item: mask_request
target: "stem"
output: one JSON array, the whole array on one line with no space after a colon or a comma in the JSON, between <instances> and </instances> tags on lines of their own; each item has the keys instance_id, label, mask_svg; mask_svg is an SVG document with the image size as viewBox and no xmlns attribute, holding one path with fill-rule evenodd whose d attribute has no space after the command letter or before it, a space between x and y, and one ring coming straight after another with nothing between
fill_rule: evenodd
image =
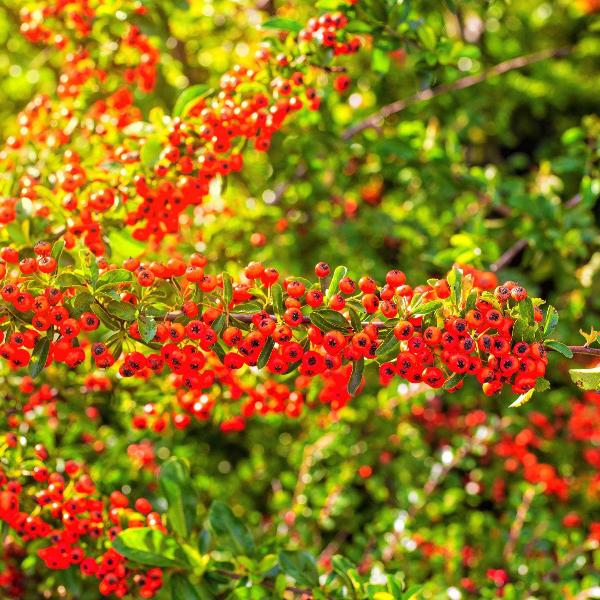
<instances>
[{"instance_id":1,"label":"stem","mask_svg":"<svg viewBox=\"0 0 600 600\"><path fill-rule=\"evenodd\" d=\"M398 100L381 108L381 109L345 131L342 135L343 140L348 140L363 130L378 127L383 120L406 109L411 106L431 99L447 93L468 88L485 81L492 77L548 59L568 55L570 48L555 48L541 51L511 59L500 63L478 74L465 77L450 83L445 83L433 88L426 89L404 99Z\"/></svg>"},{"instance_id":2,"label":"stem","mask_svg":"<svg viewBox=\"0 0 600 600\"><path fill-rule=\"evenodd\" d=\"M490 267L490 271L496 272L502 269L511 263L517 255L529 245L528 240L524 239L518 239L517 242L502 254L499 259L494 262Z\"/></svg>"},{"instance_id":3,"label":"stem","mask_svg":"<svg viewBox=\"0 0 600 600\"><path fill-rule=\"evenodd\" d=\"M532 486L527 488L524 494L521 502L517 510L515 519L510 529L508 539L503 552L503 557L507 562L510 558L515 548L520 535L528 513L536 493L536 489Z\"/></svg>"}]
</instances>

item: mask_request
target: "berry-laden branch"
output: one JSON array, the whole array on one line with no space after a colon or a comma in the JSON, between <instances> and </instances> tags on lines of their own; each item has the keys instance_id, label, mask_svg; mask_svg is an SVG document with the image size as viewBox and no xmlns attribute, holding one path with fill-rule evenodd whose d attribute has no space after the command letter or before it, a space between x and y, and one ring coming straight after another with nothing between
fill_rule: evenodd
<instances>
[{"instance_id":1,"label":"berry-laden branch","mask_svg":"<svg viewBox=\"0 0 600 600\"><path fill-rule=\"evenodd\" d=\"M377 364L380 385L389 385L396 377L453 392L462 387L466 377L479 381L485 394L492 395L508 385L516 395L546 387L547 349L572 357L573 353L598 354L593 348L569 347L549 338L559 318L553 306L542 311L543 300L529 297L525 289L512 281L499 286L494 274L456 267L445 277L412 287L401 270L390 270L383 285L366 275L357 282L349 277L344 266L332 271L325 262L315 266L316 282L293 276L280 281L278 270L251 262L236 283L228 273L210 274L206 258L195 253L186 261L174 257L165 264L130 258L121 265L71 256L68 262L77 266L58 268L64 243L41 242L35 245L35 256L22 258L11 246L0 250L2 337L0 356L13 370L28 368L34 378L55 362L75 368L90 355L96 367L118 373L121 378L145 378L170 373L175 389L191 392L194 410L204 418L211 407L197 402L198 396L217 386L238 385L235 374L251 366L269 377L295 378L295 390L303 390L313 380L319 383L321 400L339 409L364 385L364 364ZM290 394L289 402L299 410L303 400L300 393Z\"/></svg>"}]
</instances>

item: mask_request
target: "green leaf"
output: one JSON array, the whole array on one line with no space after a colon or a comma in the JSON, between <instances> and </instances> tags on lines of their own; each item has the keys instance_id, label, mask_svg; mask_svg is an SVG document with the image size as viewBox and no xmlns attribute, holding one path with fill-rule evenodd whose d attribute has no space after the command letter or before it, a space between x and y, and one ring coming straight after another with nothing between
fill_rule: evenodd
<instances>
[{"instance_id":1,"label":"green leaf","mask_svg":"<svg viewBox=\"0 0 600 600\"><path fill-rule=\"evenodd\" d=\"M447 276L447 280L450 287L451 293L451 298L453 303L457 306L460 304L462 291L462 285L463 271L459 267L454 267Z\"/></svg>"},{"instance_id":2,"label":"green leaf","mask_svg":"<svg viewBox=\"0 0 600 600\"><path fill-rule=\"evenodd\" d=\"M271 289L272 296L273 308L275 315L280 316L284 313L283 291L281 284L274 284Z\"/></svg>"},{"instance_id":3,"label":"green leaf","mask_svg":"<svg viewBox=\"0 0 600 600\"><path fill-rule=\"evenodd\" d=\"M153 168L158 161L163 148L161 141L155 137L150 137L145 142L140 151L140 159L143 165L149 168Z\"/></svg>"},{"instance_id":4,"label":"green leaf","mask_svg":"<svg viewBox=\"0 0 600 600\"><path fill-rule=\"evenodd\" d=\"M318 572L315 560L312 555L304 551L281 551L278 556L280 566L283 572L290 576L300 585L312 587L317 587L319 584Z\"/></svg>"},{"instance_id":5,"label":"green leaf","mask_svg":"<svg viewBox=\"0 0 600 600\"><path fill-rule=\"evenodd\" d=\"M90 256L89 260L90 278L93 287L96 287L96 283L98 279L99 275L99 270L96 258L94 256Z\"/></svg>"},{"instance_id":6,"label":"green leaf","mask_svg":"<svg viewBox=\"0 0 600 600\"><path fill-rule=\"evenodd\" d=\"M80 276L72 272L64 272L56 277L54 281L55 286L61 289L76 286L85 286L86 284L85 280Z\"/></svg>"},{"instance_id":7,"label":"green leaf","mask_svg":"<svg viewBox=\"0 0 600 600\"><path fill-rule=\"evenodd\" d=\"M544 342L546 347L558 352L564 356L569 359L573 357L573 352L569 348L569 347L562 343L554 340Z\"/></svg>"},{"instance_id":8,"label":"green leaf","mask_svg":"<svg viewBox=\"0 0 600 600\"><path fill-rule=\"evenodd\" d=\"M196 586L192 585L188 579L181 574L175 573L171 578L170 582L171 600L202 600L202 596L196 592Z\"/></svg>"},{"instance_id":9,"label":"green leaf","mask_svg":"<svg viewBox=\"0 0 600 600\"><path fill-rule=\"evenodd\" d=\"M210 508L208 518L212 529L216 536L218 542L228 544L234 553L252 557L255 551L254 541L249 530L243 522L235 516L229 507L221 501L218 500L213 502Z\"/></svg>"},{"instance_id":10,"label":"green leaf","mask_svg":"<svg viewBox=\"0 0 600 600\"><path fill-rule=\"evenodd\" d=\"M196 519L197 495L193 487L187 464L174 456L162 465L159 475L159 483L168 505L167 517L169 526L182 538L188 538Z\"/></svg>"},{"instance_id":11,"label":"green leaf","mask_svg":"<svg viewBox=\"0 0 600 600\"><path fill-rule=\"evenodd\" d=\"M332 309L321 309L316 311L312 311L311 316L316 312L319 316L335 326L341 329L349 329L350 326L346 318L339 312Z\"/></svg>"},{"instance_id":12,"label":"green leaf","mask_svg":"<svg viewBox=\"0 0 600 600\"><path fill-rule=\"evenodd\" d=\"M292 19L280 17L275 17L264 22L261 26L262 29L276 30L280 30L289 31L297 34L303 29L303 25L299 22Z\"/></svg>"},{"instance_id":13,"label":"green leaf","mask_svg":"<svg viewBox=\"0 0 600 600\"><path fill-rule=\"evenodd\" d=\"M274 348L274 341L272 337L269 337L266 341L264 346L257 360L257 369L263 369L266 365L269 359Z\"/></svg>"},{"instance_id":14,"label":"green leaf","mask_svg":"<svg viewBox=\"0 0 600 600\"><path fill-rule=\"evenodd\" d=\"M353 33L373 33L373 26L367 22L360 20L354 19L349 21L344 30Z\"/></svg>"},{"instance_id":15,"label":"green leaf","mask_svg":"<svg viewBox=\"0 0 600 600\"><path fill-rule=\"evenodd\" d=\"M538 377L536 380L535 391L537 392L541 392L545 391L550 388L550 382L546 379L542 377Z\"/></svg>"},{"instance_id":16,"label":"green leaf","mask_svg":"<svg viewBox=\"0 0 600 600\"><path fill-rule=\"evenodd\" d=\"M32 378L36 378L42 371L46 363L48 357L50 346L50 336L45 336L39 338L33 350L29 364L29 373Z\"/></svg>"},{"instance_id":17,"label":"green leaf","mask_svg":"<svg viewBox=\"0 0 600 600\"><path fill-rule=\"evenodd\" d=\"M135 320L136 314L136 307L128 302L118 301L112 301L107 304L107 309L110 314L115 316L126 321L131 321Z\"/></svg>"},{"instance_id":18,"label":"green leaf","mask_svg":"<svg viewBox=\"0 0 600 600\"><path fill-rule=\"evenodd\" d=\"M187 561L182 549L173 538L157 530L145 528L129 528L118 534L112 544L115 551L121 554L130 561L141 564L159 567L187 567Z\"/></svg>"},{"instance_id":19,"label":"green leaf","mask_svg":"<svg viewBox=\"0 0 600 600\"><path fill-rule=\"evenodd\" d=\"M389 50L383 48L375 47L372 52L372 56L371 65L372 69L377 73L384 75L388 73L391 65L391 60Z\"/></svg>"},{"instance_id":20,"label":"green leaf","mask_svg":"<svg viewBox=\"0 0 600 600\"><path fill-rule=\"evenodd\" d=\"M209 529L202 529L198 538L198 549L201 554L205 554L209 552L211 541L211 535Z\"/></svg>"},{"instance_id":21,"label":"green leaf","mask_svg":"<svg viewBox=\"0 0 600 600\"><path fill-rule=\"evenodd\" d=\"M557 325L559 320L559 316L557 311L553 306L549 305L546 314L543 325L543 336L545 337L549 335L553 331Z\"/></svg>"},{"instance_id":22,"label":"green leaf","mask_svg":"<svg viewBox=\"0 0 600 600\"><path fill-rule=\"evenodd\" d=\"M54 243L54 244L51 251L51 255L57 262L59 261L65 246L65 241L61 239Z\"/></svg>"},{"instance_id":23,"label":"green leaf","mask_svg":"<svg viewBox=\"0 0 600 600\"><path fill-rule=\"evenodd\" d=\"M569 372L574 383L583 390L589 390L600 391L600 366L590 369L571 369Z\"/></svg>"},{"instance_id":24,"label":"green leaf","mask_svg":"<svg viewBox=\"0 0 600 600\"><path fill-rule=\"evenodd\" d=\"M523 405L529 401L535 392L535 387L525 393L520 395L514 402L509 405L509 408L514 408L519 407Z\"/></svg>"},{"instance_id":25,"label":"green leaf","mask_svg":"<svg viewBox=\"0 0 600 600\"><path fill-rule=\"evenodd\" d=\"M353 575L355 572L355 565L343 556L338 555L334 555L331 560L332 566L334 571L344 582L351 594L352 598L356 599L357 598L355 581L353 579Z\"/></svg>"},{"instance_id":26,"label":"green leaf","mask_svg":"<svg viewBox=\"0 0 600 600\"><path fill-rule=\"evenodd\" d=\"M394 334L392 329L383 340L381 344L376 351L376 357L382 357L393 351L399 350L399 343Z\"/></svg>"},{"instance_id":27,"label":"green leaf","mask_svg":"<svg viewBox=\"0 0 600 600\"><path fill-rule=\"evenodd\" d=\"M439 300L431 301L426 303L419 306L413 310L413 315L426 315L434 312L443 306L443 302Z\"/></svg>"},{"instance_id":28,"label":"green leaf","mask_svg":"<svg viewBox=\"0 0 600 600\"><path fill-rule=\"evenodd\" d=\"M347 267L343 266L338 266L334 271L329 285L327 291L325 298L328 302L338 291L339 283L343 277L345 277L348 271Z\"/></svg>"},{"instance_id":29,"label":"green leaf","mask_svg":"<svg viewBox=\"0 0 600 600\"><path fill-rule=\"evenodd\" d=\"M152 341L156 334L157 330L157 326L156 321L152 317L141 315L138 319L138 326L141 338L144 342L148 343Z\"/></svg>"},{"instance_id":30,"label":"green leaf","mask_svg":"<svg viewBox=\"0 0 600 600\"><path fill-rule=\"evenodd\" d=\"M529 325L535 324L534 313L534 307L531 298L528 297L518 303L519 312L523 320Z\"/></svg>"},{"instance_id":31,"label":"green leaf","mask_svg":"<svg viewBox=\"0 0 600 600\"><path fill-rule=\"evenodd\" d=\"M146 244L142 241L136 240L124 230L120 229L112 231L108 234L109 244L113 258L118 257L122 259L139 256L146 248Z\"/></svg>"},{"instance_id":32,"label":"green leaf","mask_svg":"<svg viewBox=\"0 0 600 600\"><path fill-rule=\"evenodd\" d=\"M352 372L347 387L348 393L352 396L354 395L361 383L364 369L364 358L360 358L359 360L353 362Z\"/></svg>"},{"instance_id":33,"label":"green leaf","mask_svg":"<svg viewBox=\"0 0 600 600\"><path fill-rule=\"evenodd\" d=\"M111 286L116 285L120 283L131 282L132 280L132 273L125 269L115 269L104 273L99 277L94 287L97 289L107 286Z\"/></svg>"},{"instance_id":34,"label":"green leaf","mask_svg":"<svg viewBox=\"0 0 600 600\"><path fill-rule=\"evenodd\" d=\"M353 307L348 307L348 310L352 327L355 332L360 332L363 328L361 319L357 311Z\"/></svg>"},{"instance_id":35,"label":"green leaf","mask_svg":"<svg viewBox=\"0 0 600 600\"><path fill-rule=\"evenodd\" d=\"M119 330L121 326L121 323L107 312L98 302L94 301L89 307L91 311L95 314L108 329L115 330Z\"/></svg>"},{"instance_id":36,"label":"green leaf","mask_svg":"<svg viewBox=\"0 0 600 600\"><path fill-rule=\"evenodd\" d=\"M411 586L404 592L403 596L403 600L412 600L424 587L424 585L417 584L412 586Z\"/></svg>"},{"instance_id":37,"label":"green leaf","mask_svg":"<svg viewBox=\"0 0 600 600\"><path fill-rule=\"evenodd\" d=\"M478 297L478 293L476 290L472 290L469 294L466 301L465 306L465 312L467 312L473 309L475 309Z\"/></svg>"},{"instance_id":38,"label":"green leaf","mask_svg":"<svg viewBox=\"0 0 600 600\"><path fill-rule=\"evenodd\" d=\"M223 283L223 295L226 308L232 300L233 296L233 288L232 277L227 273L222 273Z\"/></svg>"},{"instance_id":39,"label":"green leaf","mask_svg":"<svg viewBox=\"0 0 600 600\"><path fill-rule=\"evenodd\" d=\"M456 373L453 375L444 383L443 388L444 390L448 390L453 388L457 385L465 378L465 374Z\"/></svg>"},{"instance_id":40,"label":"green leaf","mask_svg":"<svg viewBox=\"0 0 600 600\"><path fill-rule=\"evenodd\" d=\"M189 87L180 94L175 103L173 111L173 117L184 116L191 106L190 105L199 99L210 94L212 90L209 86L202 84L198 84Z\"/></svg>"},{"instance_id":41,"label":"green leaf","mask_svg":"<svg viewBox=\"0 0 600 600\"><path fill-rule=\"evenodd\" d=\"M426 25L421 25L417 31L417 34L424 47L428 50L433 51L436 49L436 41L437 43L436 35L432 27Z\"/></svg>"},{"instance_id":42,"label":"green leaf","mask_svg":"<svg viewBox=\"0 0 600 600\"><path fill-rule=\"evenodd\" d=\"M250 302L241 303L234 306L231 312L245 314L250 314L261 311L263 307L260 303L256 302L248 301Z\"/></svg>"}]
</instances>

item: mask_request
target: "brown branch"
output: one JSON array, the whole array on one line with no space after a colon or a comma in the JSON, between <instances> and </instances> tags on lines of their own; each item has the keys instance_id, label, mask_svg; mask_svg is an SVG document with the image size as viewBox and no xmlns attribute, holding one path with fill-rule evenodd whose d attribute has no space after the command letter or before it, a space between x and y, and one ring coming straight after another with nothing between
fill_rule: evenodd
<instances>
[{"instance_id":1,"label":"brown branch","mask_svg":"<svg viewBox=\"0 0 600 600\"><path fill-rule=\"evenodd\" d=\"M574 354L594 356L600 357L600 349L596 348L591 348L587 346L567 346Z\"/></svg>"},{"instance_id":2,"label":"brown branch","mask_svg":"<svg viewBox=\"0 0 600 600\"><path fill-rule=\"evenodd\" d=\"M536 493L535 487L531 486L526 489L521 502L517 510L515 520L514 520L510 529L508 539L503 551L503 557L505 560L509 560L515 548L523 526L528 513Z\"/></svg>"},{"instance_id":3,"label":"brown branch","mask_svg":"<svg viewBox=\"0 0 600 600\"><path fill-rule=\"evenodd\" d=\"M507 60L496 65L478 74L465 77L450 83L445 83L433 88L426 89L404 99L398 100L383 107L375 113L347 129L342 135L343 140L348 140L363 130L377 127L383 120L408 108L413 105L426 101L447 93L468 88L494 77L550 58L565 56L570 52L570 48L555 48L541 51Z\"/></svg>"},{"instance_id":4,"label":"brown branch","mask_svg":"<svg viewBox=\"0 0 600 600\"><path fill-rule=\"evenodd\" d=\"M508 266L514 259L517 255L529 245L529 241L523 238L518 240L507 250L501 255L499 259L490 265L490 271L496 272ZM578 205L581 201L581 194L577 194L564 203L564 208L570 209ZM504 215L508 217L509 213Z\"/></svg>"},{"instance_id":5,"label":"brown branch","mask_svg":"<svg viewBox=\"0 0 600 600\"><path fill-rule=\"evenodd\" d=\"M504 268L509 265L520 252L526 248L529 244L528 240L524 239L520 239L507 250L490 266L489 271L496 272Z\"/></svg>"}]
</instances>

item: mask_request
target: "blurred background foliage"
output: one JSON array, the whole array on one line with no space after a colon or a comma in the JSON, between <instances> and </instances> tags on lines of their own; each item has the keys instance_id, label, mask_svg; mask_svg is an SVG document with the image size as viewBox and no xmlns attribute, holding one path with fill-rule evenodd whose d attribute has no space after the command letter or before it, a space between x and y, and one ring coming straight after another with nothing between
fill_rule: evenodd
<instances>
[{"instance_id":1,"label":"blurred background foliage","mask_svg":"<svg viewBox=\"0 0 600 600\"><path fill-rule=\"evenodd\" d=\"M600 326L600 166L599 162L600 20L594 0L364 1L364 22L375 32L371 48L346 62L355 84L346 96L328 91L319 114L299 114L275 139L268 155L247 155L247 168L214 194L212 204L230 218L203 216L177 245L177 250L200 249L218 266L233 273L251 260L260 260L288 274L309 273L317 261L348 265L354 275L370 274L381 279L389 268L402 268L414 283L445 273L455 261L489 269L509 250L517 248L511 260L502 260L501 276L519 281L560 310L559 337L566 343L582 343L578 331ZM486 576L487 569L506 568L511 576L504 598L567 598L597 583L598 551L561 564L570 551L584 544L599 488L587 488L597 471L582 459L584 448L566 427L572 399L582 396L568 380L566 361L553 356L550 371L553 388L516 412L504 397L485 399L469 385L449 399L403 386L382 389L371 385L337 416L315 406L296 421L273 416L251 419L246 431L226 436L213 424L195 425L185 431L155 435L131 431L128 411L146 395L167 400L172 392L162 381L150 382L141 390L132 388L82 395L74 380L48 381L64 390L57 418L35 432L49 448L60 446L88 459L94 476L109 491L122 484L128 491L147 494L155 479L154 467L174 452L189 459L203 502L223 498L258 531L281 536L287 544L310 549L326 566L329 555L340 551L376 577L378 570L403 571L409 583L426 582L424 598L450 598L448 588L470 596L461 579L474 578L477 598L495 598L498 589ZM223 71L249 58L268 33L259 24L275 15L303 22L315 13L315 2L266 0L156 0L140 25L164 50L157 93L138 99L147 114L157 107L168 113L182 89L193 83L215 84ZM58 68L52 54L28 43L17 32L20 1L0 1L0 132L9 133L12 117L37 92L52 92ZM537 454L571 483L568 500L545 494L485 446L528 428L533 413L543 413L555 424L551 437L540 436ZM412 104L376 126L346 137L347 129L389 103L488 70L486 81ZM548 49L561 49L557 56L494 76L495 64ZM535 493L520 535L509 556L503 556L518 507L531 486ZM574 510L586 526L565 530L561 519ZM100 407L99 418L75 419L92 405ZM336 1L320 0L316 7L335 8ZM405 32L418 31L418 47ZM495 495L493 486L504 486L504 494Z\"/></svg>"}]
</instances>

